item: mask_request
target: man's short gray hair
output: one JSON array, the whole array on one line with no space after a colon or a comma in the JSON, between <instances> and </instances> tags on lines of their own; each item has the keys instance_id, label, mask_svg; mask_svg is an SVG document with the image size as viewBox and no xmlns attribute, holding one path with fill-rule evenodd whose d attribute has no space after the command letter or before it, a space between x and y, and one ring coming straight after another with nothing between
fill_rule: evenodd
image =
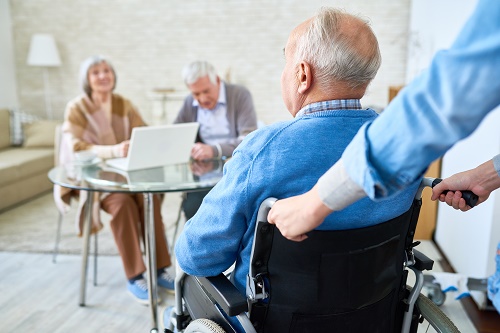
<instances>
[{"instance_id":1,"label":"man's short gray hair","mask_svg":"<svg viewBox=\"0 0 500 333\"><path fill-rule=\"evenodd\" d=\"M217 84L217 74L214 67L206 61L195 61L185 66L182 72L182 76L185 84L190 85L196 82L200 78L205 77L203 76L208 76L210 81L214 84Z\"/></svg>"},{"instance_id":2,"label":"man's short gray hair","mask_svg":"<svg viewBox=\"0 0 500 333\"><path fill-rule=\"evenodd\" d=\"M363 19L337 9L324 7L318 13L312 20L305 33L298 38L296 47L295 60L297 64L301 61L305 61L313 67L319 85L327 89L332 80L345 82L352 88L368 85L375 76L381 64L381 56L377 40L367 21ZM365 24L366 30L358 31L358 35L347 33L341 28L354 19L358 20Z\"/></svg>"},{"instance_id":3,"label":"man's short gray hair","mask_svg":"<svg viewBox=\"0 0 500 333\"><path fill-rule=\"evenodd\" d=\"M103 56L98 55L94 55L84 60L80 66L80 71L79 76L82 89L90 98L92 91L89 82L88 75L90 68L94 66L102 63L106 63L110 68L113 73L114 77L114 81L113 90L115 89L117 80L117 76L114 68L112 64L109 59L108 59Z\"/></svg>"}]
</instances>

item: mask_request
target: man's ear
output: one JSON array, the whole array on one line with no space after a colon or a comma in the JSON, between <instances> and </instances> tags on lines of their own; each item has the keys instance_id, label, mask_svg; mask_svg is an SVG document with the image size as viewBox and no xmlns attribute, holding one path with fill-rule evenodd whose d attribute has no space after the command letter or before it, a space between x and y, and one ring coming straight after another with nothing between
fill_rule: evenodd
<instances>
[{"instance_id":1,"label":"man's ear","mask_svg":"<svg viewBox=\"0 0 500 333\"><path fill-rule=\"evenodd\" d=\"M303 61L299 63L298 74L298 79L299 83L297 91L302 94L304 94L311 87L312 79L312 75L311 66L307 63Z\"/></svg>"}]
</instances>

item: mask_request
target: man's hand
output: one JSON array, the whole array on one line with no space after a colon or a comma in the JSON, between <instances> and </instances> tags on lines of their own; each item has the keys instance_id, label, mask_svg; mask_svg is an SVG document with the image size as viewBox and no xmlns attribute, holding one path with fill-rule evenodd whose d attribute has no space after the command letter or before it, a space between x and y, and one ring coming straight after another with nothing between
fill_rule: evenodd
<instances>
[{"instance_id":1,"label":"man's hand","mask_svg":"<svg viewBox=\"0 0 500 333\"><path fill-rule=\"evenodd\" d=\"M323 204L318 194L317 185L309 191L303 194L285 199L279 200L274 204L268 215L268 222L276 225L284 237L290 240L297 241L301 241L307 238L306 233L318 227L331 212L333 211Z\"/></svg>"},{"instance_id":2,"label":"man's hand","mask_svg":"<svg viewBox=\"0 0 500 333\"><path fill-rule=\"evenodd\" d=\"M215 169L214 162L213 160L202 160L204 161L198 160L196 160L191 163L191 169L194 175L199 176L201 176L205 174L214 170Z\"/></svg>"},{"instance_id":3,"label":"man's hand","mask_svg":"<svg viewBox=\"0 0 500 333\"><path fill-rule=\"evenodd\" d=\"M211 159L214 157L214 153L212 147L209 145L201 143L195 143L191 151L191 157L196 160L200 160Z\"/></svg>"}]
</instances>

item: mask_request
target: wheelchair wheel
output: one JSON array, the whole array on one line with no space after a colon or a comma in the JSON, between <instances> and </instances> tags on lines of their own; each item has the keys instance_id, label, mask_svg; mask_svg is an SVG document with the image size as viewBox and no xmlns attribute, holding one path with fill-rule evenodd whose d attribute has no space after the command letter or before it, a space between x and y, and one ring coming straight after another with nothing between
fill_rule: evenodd
<instances>
[{"instance_id":1,"label":"wheelchair wheel","mask_svg":"<svg viewBox=\"0 0 500 333\"><path fill-rule=\"evenodd\" d=\"M458 329L454 324L440 308L432 301L421 293L416 302L416 306L417 306L420 313L427 322L435 329L437 333L461 333Z\"/></svg>"},{"instance_id":2,"label":"wheelchair wheel","mask_svg":"<svg viewBox=\"0 0 500 333\"><path fill-rule=\"evenodd\" d=\"M211 320L207 319L197 319L191 322L190 322L184 332L187 333L225 333L225 330L221 328L218 324Z\"/></svg>"},{"instance_id":3,"label":"wheelchair wheel","mask_svg":"<svg viewBox=\"0 0 500 333\"><path fill-rule=\"evenodd\" d=\"M427 286L428 291L427 296L430 300L434 302L437 306L439 306L443 305L446 299L446 295L441 289L439 285L438 285L432 284L434 285Z\"/></svg>"}]
</instances>

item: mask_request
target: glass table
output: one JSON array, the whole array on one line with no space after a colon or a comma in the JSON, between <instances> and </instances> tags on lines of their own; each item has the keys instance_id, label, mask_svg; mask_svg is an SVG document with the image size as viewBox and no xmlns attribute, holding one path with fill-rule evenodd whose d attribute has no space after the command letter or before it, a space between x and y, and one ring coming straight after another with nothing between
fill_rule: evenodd
<instances>
[{"instance_id":1,"label":"glass table","mask_svg":"<svg viewBox=\"0 0 500 333\"><path fill-rule=\"evenodd\" d=\"M145 246L150 306L152 318L152 327L151 332L158 332L158 325L157 308L158 302L157 293L156 252L153 206L153 194L157 193L180 192L185 192L210 189L219 181L222 175L223 160L210 160L206 161L192 161L181 164L132 171L128 172L108 167L101 161L95 161L88 163L74 163L58 166L49 171L48 176L51 182L67 188L89 192L89 198L93 197L93 192L100 192L143 193L144 197L145 217ZM91 221L93 200L88 200L85 210L85 221L83 233L83 248L79 305L85 307L85 301Z\"/></svg>"}]
</instances>

